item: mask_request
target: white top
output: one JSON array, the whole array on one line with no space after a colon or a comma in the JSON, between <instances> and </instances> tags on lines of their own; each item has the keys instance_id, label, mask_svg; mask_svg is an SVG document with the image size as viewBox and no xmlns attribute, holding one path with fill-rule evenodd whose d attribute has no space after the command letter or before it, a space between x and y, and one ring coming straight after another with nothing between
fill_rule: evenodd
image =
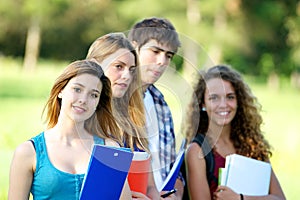
<instances>
[{"instance_id":1,"label":"white top","mask_svg":"<svg viewBox=\"0 0 300 200\"><path fill-rule=\"evenodd\" d=\"M151 153L152 157L152 161L151 163L155 182L157 189L160 188L163 183L162 174L161 176L160 169L159 148L159 135L158 124L157 115L153 99L149 91L147 90L146 89L144 100L145 111L146 119L146 126L148 138L149 145L149 149Z\"/></svg>"}]
</instances>

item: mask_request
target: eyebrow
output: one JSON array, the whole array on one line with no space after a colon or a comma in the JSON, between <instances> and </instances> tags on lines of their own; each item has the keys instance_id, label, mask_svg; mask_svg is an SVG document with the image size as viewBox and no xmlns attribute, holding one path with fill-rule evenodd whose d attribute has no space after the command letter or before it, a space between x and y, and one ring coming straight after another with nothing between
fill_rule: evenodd
<instances>
[{"instance_id":1,"label":"eyebrow","mask_svg":"<svg viewBox=\"0 0 300 200\"><path fill-rule=\"evenodd\" d=\"M223 96L217 93L210 93L207 95L211 96L215 95L219 96ZM229 92L231 93L226 93L225 96L232 95L236 95L236 93L234 92Z\"/></svg>"},{"instance_id":2,"label":"eyebrow","mask_svg":"<svg viewBox=\"0 0 300 200\"><path fill-rule=\"evenodd\" d=\"M125 65L127 64L122 61L117 59L112 62L110 63L113 64L118 64Z\"/></svg>"},{"instance_id":3,"label":"eyebrow","mask_svg":"<svg viewBox=\"0 0 300 200\"><path fill-rule=\"evenodd\" d=\"M228 95L237 94L235 92L231 92L229 93L228 94Z\"/></svg>"},{"instance_id":4,"label":"eyebrow","mask_svg":"<svg viewBox=\"0 0 300 200\"><path fill-rule=\"evenodd\" d=\"M116 61L112 62L112 64L119 64L120 63L122 65L126 66L126 63L120 60L114 60ZM129 68L134 67L138 67L136 65L133 65L129 66Z\"/></svg>"},{"instance_id":5,"label":"eyebrow","mask_svg":"<svg viewBox=\"0 0 300 200\"><path fill-rule=\"evenodd\" d=\"M82 87L85 88L85 86L83 84L79 83L74 83L74 85L77 85ZM92 89L93 92L96 92L100 94L100 91L96 89Z\"/></svg>"},{"instance_id":6,"label":"eyebrow","mask_svg":"<svg viewBox=\"0 0 300 200\"><path fill-rule=\"evenodd\" d=\"M165 50L165 49L155 46L150 46L147 48L154 48L160 51L165 52L168 54L176 55L175 54L175 52Z\"/></svg>"}]
</instances>

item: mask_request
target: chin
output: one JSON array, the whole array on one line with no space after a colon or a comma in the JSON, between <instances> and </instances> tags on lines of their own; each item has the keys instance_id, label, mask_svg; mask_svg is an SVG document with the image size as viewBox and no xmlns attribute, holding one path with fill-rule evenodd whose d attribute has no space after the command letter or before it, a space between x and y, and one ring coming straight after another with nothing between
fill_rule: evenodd
<instances>
[{"instance_id":1,"label":"chin","mask_svg":"<svg viewBox=\"0 0 300 200\"><path fill-rule=\"evenodd\" d=\"M156 79L152 78L154 79L149 79L147 82L148 85L154 84L158 79Z\"/></svg>"},{"instance_id":2,"label":"chin","mask_svg":"<svg viewBox=\"0 0 300 200\"><path fill-rule=\"evenodd\" d=\"M113 94L113 98L122 98L124 96L125 92L120 92Z\"/></svg>"},{"instance_id":3,"label":"chin","mask_svg":"<svg viewBox=\"0 0 300 200\"><path fill-rule=\"evenodd\" d=\"M231 123L231 121L226 120L224 121L220 121L217 123L221 126L225 126Z\"/></svg>"}]
</instances>

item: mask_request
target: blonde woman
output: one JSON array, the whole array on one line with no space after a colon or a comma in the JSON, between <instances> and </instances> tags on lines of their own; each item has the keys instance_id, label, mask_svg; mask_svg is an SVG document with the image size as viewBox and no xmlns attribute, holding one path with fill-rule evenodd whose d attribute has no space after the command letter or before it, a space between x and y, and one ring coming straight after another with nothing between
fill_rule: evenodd
<instances>
[{"instance_id":1,"label":"blonde woman","mask_svg":"<svg viewBox=\"0 0 300 200\"><path fill-rule=\"evenodd\" d=\"M90 47L86 58L89 59L94 60L100 64L103 69L106 76L110 79L113 96L113 112L121 121L118 123L123 131L122 136L125 146L137 151L141 150L149 152L148 146L148 142L145 127L145 122L144 109L142 97L142 92L139 68L137 55L133 47L123 33L109 33L95 40ZM153 173L150 173L147 191L147 196L153 199L159 199L160 197L154 183ZM133 191L133 197L141 197L139 193Z\"/></svg>"}]
</instances>

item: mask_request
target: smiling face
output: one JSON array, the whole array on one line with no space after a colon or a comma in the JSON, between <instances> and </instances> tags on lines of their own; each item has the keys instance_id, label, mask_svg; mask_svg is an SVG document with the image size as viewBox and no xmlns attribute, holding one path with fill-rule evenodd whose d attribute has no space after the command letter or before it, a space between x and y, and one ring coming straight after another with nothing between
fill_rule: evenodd
<instances>
[{"instance_id":1,"label":"smiling face","mask_svg":"<svg viewBox=\"0 0 300 200\"><path fill-rule=\"evenodd\" d=\"M151 40L148 42L140 48L138 52L139 56L139 60L141 68L141 77L143 84L143 85L147 85L155 83L161 76L162 75L169 64L174 54L170 48L166 45L160 44L155 40Z\"/></svg>"},{"instance_id":2,"label":"smiling face","mask_svg":"<svg viewBox=\"0 0 300 200\"><path fill-rule=\"evenodd\" d=\"M95 112L97 106L99 102L102 89L102 84L99 78L93 75L89 74L82 74L77 76L76 76L70 80L64 88L59 94L59 98L61 98L61 110L60 115L71 119L76 122L83 122L91 117Z\"/></svg>"},{"instance_id":3,"label":"smiling face","mask_svg":"<svg viewBox=\"0 0 300 200\"><path fill-rule=\"evenodd\" d=\"M229 81L224 81L223 79L217 78L212 78L206 82L207 87L206 88L203 107L205 107L207 112L208 117L210 122L210 126L223 126L230 125L231 122L235 116L237 111L237 101L235 91L232 85Z\"/></svg>"},{"instance_id":4,"label":"smiling face","mask_svg":"<svg viewBox=\"0 0 300 200\"><path fill-rule=\"evenodd\" d=\"M123 97L127 90L133 79L133 77L136 71L136 67L135 58L133 54L129 50L124 48L125 49L120 49L103 60L100 64L104 70L105 75L110 79L111 83L112 91L114 99L115 98L119 98Z\"/></svg>"}]
</instances>

